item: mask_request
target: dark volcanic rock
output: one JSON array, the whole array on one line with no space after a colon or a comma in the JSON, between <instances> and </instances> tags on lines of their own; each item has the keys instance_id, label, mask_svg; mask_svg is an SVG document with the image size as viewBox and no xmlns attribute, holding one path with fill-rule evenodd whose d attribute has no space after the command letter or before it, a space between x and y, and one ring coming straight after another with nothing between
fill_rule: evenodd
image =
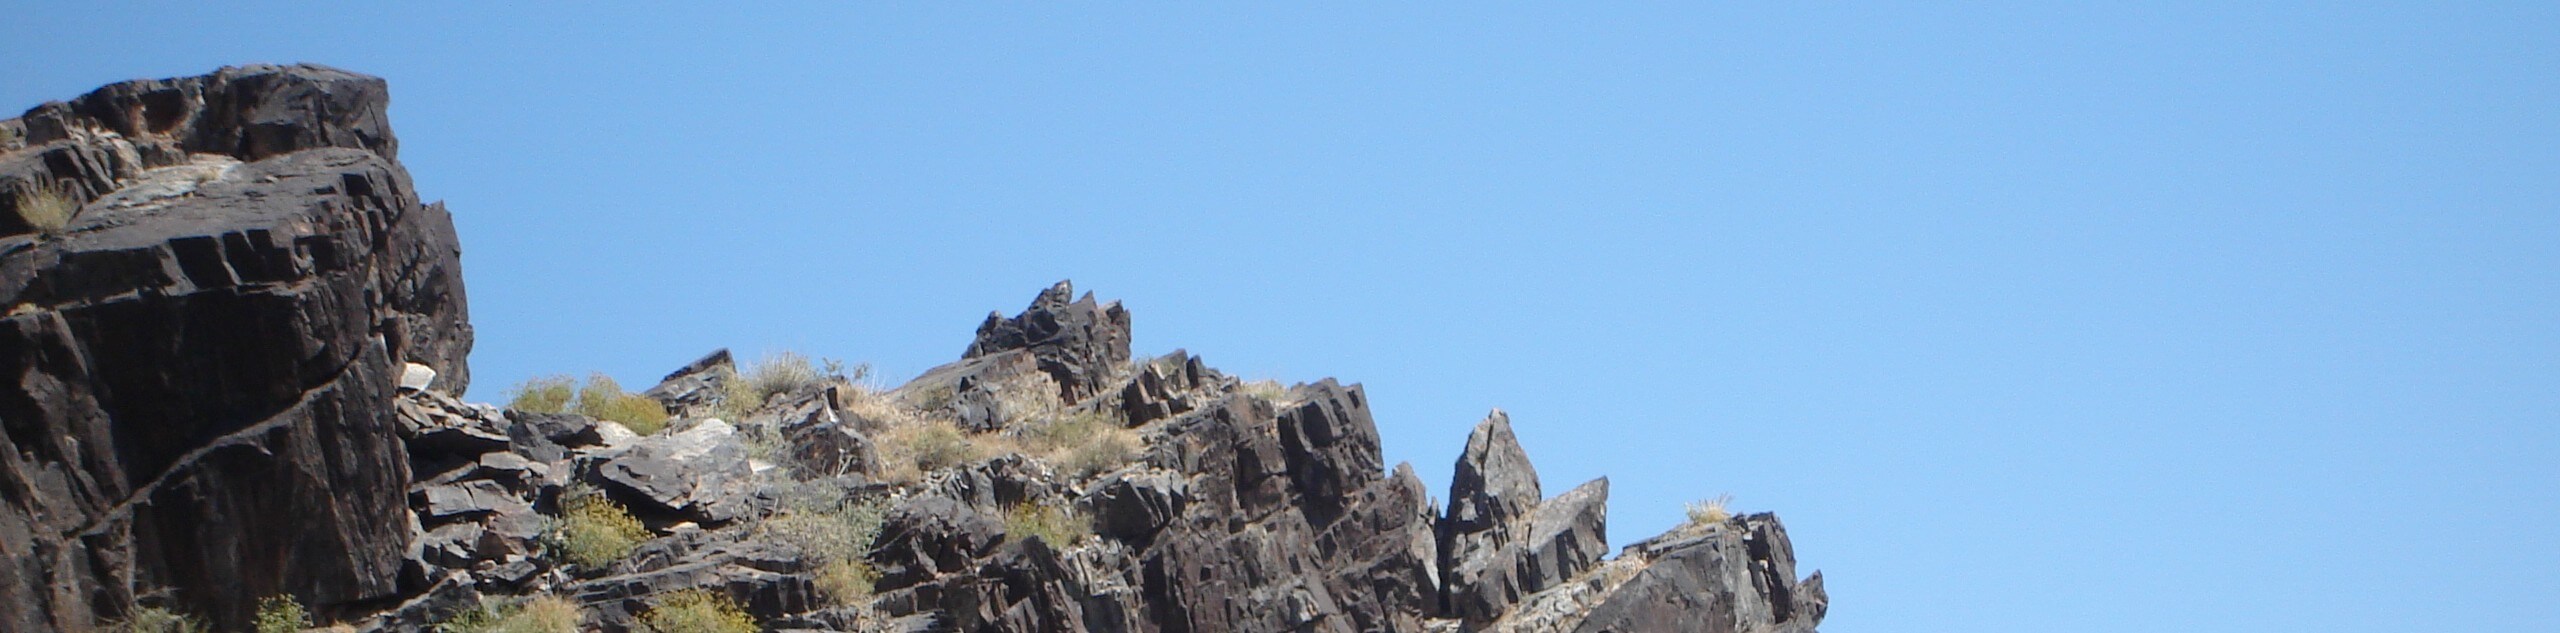
<instances>
[{"instance_id":1,"label":"dark volcanic rock","mask_svg":"<svg viewBox=\"0 0 2560 633\"><path fill-rule=\"evenodd\" d=\"M1454 468L1446 524L1451 535L1466 535L1491 529L1523 515L1542 498L1540 479L1513 433L1506 413L1496 408L1471 431L1464 449Z\"/></svg>"},{"instance_id":2,"label":"dark volcanic rock","mask_svg":"<svg viewBox=\"0 0 2560 633\"><path fill-rule=\"evenodd\" d=\"M1041 371L1048 373L1059 386L1062 399L1071 403L1102 391L1109 379L1130 360L1130 315L1116 302L1099 306L1090 293L1073 301L1072 283L1063 280L1040 294L1023 313L1009 318L993 312L979 328L977 336L963 356L967 360L1011 350L1028 350L1033 354Z\"/></svg>"},{"instance_id":3,"label":"dark volcanic rock","mask_svg":"<svg viewBox=\"0 0 2560 633\"><path fill-rule=\"evenodd\" d=\"M1728 633L1749 631L1812 632L1828 607L1818 574L1799 583L1794 576L1794 559L1782 526L1773 515L1761 514L1733 519L1702 534L1672 535L1630 547L1631 553L1642 556L1651 563L1617 588L1587 614L1575 631L1579 633L1630 633L1671 630Z\"/></svg>"},{"instance_id":4,"label":"dark volcanic rock","mask_svg":"<svg viewBox=\"0 0 2560 633\"><path fill-rule=\"evenodd\" d=\"M10 562L0 577L2 630L78 629L129 610L136 593L165 591L174 605L228 627L244 624L259 596L289 593L327 615L346 605L392 599L409 531L404 499L410 472L392 402L404 361L435 370L434 389L459 394L467 385L470 335L451 220L440 206L419 203L396 156L382 80L315 66L252 66L201 77L116 84L67 103L48 103L7 124L27 130L27 145L0 153L0 190L40 181L67 183L83 207L59 237L30 235L11 208L0 211L0 359L0 419L8 422L0 457L0 538Z\"/></svg>"}]
</instances>

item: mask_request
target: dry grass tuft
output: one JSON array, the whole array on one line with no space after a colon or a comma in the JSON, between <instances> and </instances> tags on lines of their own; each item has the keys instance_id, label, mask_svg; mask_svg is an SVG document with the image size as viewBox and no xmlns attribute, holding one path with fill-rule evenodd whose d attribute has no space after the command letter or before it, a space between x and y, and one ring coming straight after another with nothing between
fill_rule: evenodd
<instances>
[{"instance_id":1,"label":"dry grass tuft","mask_svg":"<svg viewBox=\"0 0 2560 633\"><path fill-rule=\"evenodd\" d=\"M43 237L58 237L65 232L71 219L77 214L81 205L71 193L57 181L39 180L22 185L15 195L16 211L21 220Z\"/></svg>"},{"instance_id":2,"label":"dry grass tuft","mask_svg":"<svg viewBox=\"0 0 2560 633\"><path fill-rule=\"evenodd\" d=\"M1139 456L1142 443L1135 432L1123 427L1119 417L1097 409L1088 409L1071 415L1032 422L1019 427L1020 445L1024 452L1049 462L1071 476L1081 479L1114 469L1133 461Z\"/></svg>"},{"instance_id":3,"label":"dry grass tuft","mask_svg":"<svg viewBox=\"0 0 2560 633\"><path fill-rule=\"evenodd\" d=\"M1005 516L1006 534L1021 538L1038 538L1055 548L1066 548L1093 534L1090 519L1070 509L1064 509L1038 504L1027 503L1014 506Z\"/></svg>"},{"instance_id":4,"label":"dry grass tuft","mask_svg":"<svg viewBox=\"0 0 2560 633\"><path fill-rule=\"evenodd\" d=\"M947 419L925 419L908 424L890 427L880 434L878 449L883 479L911 483L921 481L923 474L973 461L979 457L980 453L967 434Z\"/></svg>"},{"instance_id":5,"label":"dry grass tuft","mask_svg":"<svg viewBox=\"0 0 2560 633\"><path fill-rule=\"evenodd\" d=\"M475 608L457 615L434 628L439 633L577 633L583 617L580 607L569 599L552 595L541 595L519 602L499 602L485 601Z\"/></svg>"},{"instance_id":6,"label":"dry grass tuft","mask_svg":"<svg viewBox=\"0 0 2560 633\"><path fill-rule=\"evenodd\" d=\"M1713 498L1690 503L1687 507L1688 522L1684 527L1693 526L1701 528L1723 524L1732 518L1728 507L1733 497L1729 494L1723 494Z\"/></svg>"},{"instance_id":7,"label":"dry grass tuft","mask_svg":"<svg viewBox=\"0 0 2560 633\"><path fill-rule=\"evenodd\" d=\"M1278 405L1287 404L1289 389L1276 380L1265 379L1241 383L1239 388L1241 392L1251 397Z\"/></svg>"},{"instance_id":8,"label":"dry grass tuft","mask_svg":"<svg viewBox=\"0 0 2560 633\"><path fill-rule=\"evenodd\" d=\"M761 408L774 395L799 391L821 383L827 377L809 356L792 350L771 353L740 369L726 384L721 412L733 419L741 419ZM840 364L830 360L831 367ZM859 372L868 375L866 369Z\"/></svg>"},{"instance_id":9,"label":"dry grass tuft","mask_svg":"<svg viewBox=\"0 0 2560 633\"><path fill-rule=\"evenodd\" d=\"M203 633L208 630L205 624L196 619L176 612L164 606L139 607L125 618L108 623L104 630L114 633Z\"/></svg>"}]
</instances>

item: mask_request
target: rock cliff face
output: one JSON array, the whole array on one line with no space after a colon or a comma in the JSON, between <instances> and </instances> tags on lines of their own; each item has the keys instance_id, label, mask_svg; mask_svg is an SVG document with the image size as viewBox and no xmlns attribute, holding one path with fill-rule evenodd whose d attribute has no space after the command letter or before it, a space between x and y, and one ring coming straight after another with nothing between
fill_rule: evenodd
<instances>
[{"instance_id":1,"label":"rock cliff face","mask_svg":"<svg viewBox=\"0 0 2560 633\"><path fill-rule=\"evenodd\" d=\"M323 68L260 66L194 78L114 84L67 103L47 103L0 125L0 207L0 306L0 414L8 443L0 456L0 601L0 629L85 629L95 618L121 615L142 591L224 624L244 623L256 596L289 593L329 610L397 597L394 575L410 538L405 449L393 431L392 404L404 361L435 369L442 390L462 390L470 341L453 230L443 208L418 202L396 157L382 80ZM40 233L21 217L39 189L56 189L80 210L59 230Z\"/></svg>"},{"instance_id":2,"label":"rock cliff face","mask_svg":"<svg viewBox=\"0 0 2560 633\"><path fill-rule=\"evenodd\" d=\"M59 229L1 214L0 416L9 450L0 460L0 630L86 630L150 607L240 628L263 596L292 595L327 622L371 630L418 630L541 595L568 599L589 630L632 631L678 591L719 594L770 631L1813 631L1827 605L1818 574L1799 582L1784 529L1768 514L1690 524L1609 555L1606 478L1548 498L1505 413L1493 411L1468 438L1443 510L1407 464L1385 465L1365 390L1328 379L1289 387L1241 381L1186 353L1133 358L1130 311L1058 283L1014 315L991 314L959 359L888 390L805 367L742 367L723 349L684 366L642 394L674 414L665 430L647 433L575 413L512 410L461 401L471 340L450 220L440 206L419 204L397 160L381 80L314 66L257 67L186 79L123 83L1 123L0 188L12 193L60 182L81 210ZM595 508L630 517L623 543L604 556L582 535Z\"/></svg>"}]
</instances>

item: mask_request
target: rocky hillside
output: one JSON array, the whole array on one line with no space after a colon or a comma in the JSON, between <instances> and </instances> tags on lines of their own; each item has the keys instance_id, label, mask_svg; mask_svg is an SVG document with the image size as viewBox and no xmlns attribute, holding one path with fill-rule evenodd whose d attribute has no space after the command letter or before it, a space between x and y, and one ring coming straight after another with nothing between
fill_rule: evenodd
<instances>
[{"instance_id":1,"label":"rocky hillside","mask_svg":"<svg viewBox=\"0 0 2560 633\"><path fill-rule=\"evenodd\" d=\"M1818 574L1799 581L1785 531L1774 516L1701 511L1689 525L1609 552L1604 478L1549 497L1498 409L1471 433L1442 502L1405 465L1385 465L1364 391L1330 380L1292 386L1240 381L1187 354L1132 358L1130 312L1058 283L1014 315L991 314L959 359L895 387L873 384L861 370L784 355L745 364L716 351L635 395L607 382L534 381L509 394L506 408L463 401L471 339L452 224L441 205L420 204L398 160L383 81L324 67L248 66L191 78L120 83L0 124L0 417L7 444L0 471L0 629L83 631L189 620L232 631L300 609L310 625L369 630L1154 631L1812 631L1827 607Z\"/></svg>"}]
</instances>

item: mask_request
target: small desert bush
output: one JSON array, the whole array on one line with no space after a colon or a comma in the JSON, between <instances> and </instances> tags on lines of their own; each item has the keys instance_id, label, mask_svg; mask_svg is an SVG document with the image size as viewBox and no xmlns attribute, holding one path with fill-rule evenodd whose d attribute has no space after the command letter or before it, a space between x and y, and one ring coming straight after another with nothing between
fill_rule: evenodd
<instances>
[{"instance_id":1,"label":"small desert bush","mask_svg":"<svg viewBox=\"0 0 2560 633\"><path fill-rule=\"evenodd\" d=\"M1723 524L1732 517L1728 508L1732 499L1731 495L1727 494L1688 504L1686 510L1689 525L1703 527Z\"/></svg>"},{"instance_id":2,"label":"small desert bush","mask_svg":"<svg viewBox=\"0 0 2560 633\"><path fill-rule=\"evenodd\" d=\"M1021 428L1022 448L1049 461L1071 476L1083 478L1114 469L1137 458L1141 449L1141 444L1134 431L1124 428L1117 417L1098 409L1090 409L1070 415L1029 424Z\"/></svg>"},{"instance_id":3,"label":"small desert bush","mask_svg":"<svg viewBox=\"0 0 2560 633\"><path fill-rule=\"evenodd\" d=\"M766 401L776 394L795 392L820 383L824 378L819 367L806 355L791 351L782 351L768 354L738 371L726 384L725 393L724 413L734 418L743 417L761 408ZM831 360L832 365L841 365Z\"/></svg>"},{"instance_id":4,"label":"small desert bush","mask_svg":"<svg viewBox=\"0 0 2560 633\"><path fill-rule=\"evenodd\" d=\"M879 449L884 477L893 481L919 481L922 474L975 460L981 454L968 435L948 420L929 419L891 428L881 434Z\"/></svg>"},{"instance_id":5,"label":"small desert bush","mask_svg":"<svg viewBox=\"0 0 2560 633\"><path fill-rule=\"evenodd\" d=\"M1055 548L1065 548L1092 534L1090 523L1085 517L1073 511L1034 503L1022 503L1008 510L1004 520L1007 534L1019 538L1038 538Z\"/></svg>"},{"instance_id":6,"label":"small desert bush","mask_svg":"<svg viewBox=\"0 0 2560 633\"><path fill-rule=\"evenodd\" d=\"M567 376L541 376L528 379L512 388L509 393L510 401L507 408L534 413L564 413L573 396L575 380Z\"/></svg>"},{"instance_id":7,"label":"small desert bush","mask_svg":"<svg viewBox=\"0 0 2560 633\"><path fill-rule=\"evenodd\" d=\"M202 622L164 607L140 607L123 619L109 623L104 629L112 633L204 633L207 629Z\"/></svg>"},{"instance_id":8,"label":"small desert bush","mask_svg":"<svg viewBox=\"0 0 2560 633\"><path fill-rule=\"evenodd\" d=\"M574 485L562 494L563 512L545 539L562 560L587 568L601 568L622 559L652 534L622 506L613 502L600 491L586 485Z\"/></svg>"},{"instance_id":9,"label":"small desert bush","mask_svg":"<svg viewBox=\"0 0 2560 633\"><path fill-rule=\"evenodd\" d=\"M37 180L22 185L16 194L16 210L21 220L42 236L50 237L62 235L70 220L79 210L80 204L70 192L56 181Z\"/></svg>"},{"instance_id":10,"label":"small desert bush","mask_svg":"<svg viewBox=\"0 0 2560 633\"><path fill-rule=\"evenodd\" d=\"M640 617L640 630L654 633L757 633L759 628L756 622L725 595L697 589L669 593L655 600L653 608Z\"/></svg>"},{"instance_id":11,"label":"small desert bush","mask_svg":"<svg viewBox=\"0 0 2560 633\"><path fill-rule=\"evenodd\" d=\"M262 599L254 617L253 628L258 633L296 633L310 626L309 614L291 595L277 595Z\"/></svg>"},{"instance_id":12,"label":"small desert bush","mask_svg":"<svg viewBox=\"0 0 2560 633\"><path fill-rule=\"evenodd\" d=\"M807 554L817 564L816 583L820 591L838 604L856 604L869 596L879 574L867 561L868 552L887 514L887 505L877 500L861 501L786 500L788 508L758 524L757 529L769 538L791 544Z\"/></svg>"},{"instance_id":13,"label":"small desert bush","mask_svg":"<svg viewBox=\"0 0 2560 633\"><path fill-rule=\"evenodd\" d=\"M476 608L459 614L434 629L439 633L577 633L582 617L579 605L565 598L551 595L541 595L519 602L484 601Z\"/></svg>"},{"instance_id":14,"label":"small desert bush","mask_svg":"<svg viewBox=\"0 0 2560 633\"><path fill-rule=\"evenodd\" d=\"M576 397L576 412L590 417L617 422L637 434L644 436L654 434L667 426L668 413L658 402L646 397L624 392L612 378L600 373L591 375Z\"/></svg>"}]
</instances>

